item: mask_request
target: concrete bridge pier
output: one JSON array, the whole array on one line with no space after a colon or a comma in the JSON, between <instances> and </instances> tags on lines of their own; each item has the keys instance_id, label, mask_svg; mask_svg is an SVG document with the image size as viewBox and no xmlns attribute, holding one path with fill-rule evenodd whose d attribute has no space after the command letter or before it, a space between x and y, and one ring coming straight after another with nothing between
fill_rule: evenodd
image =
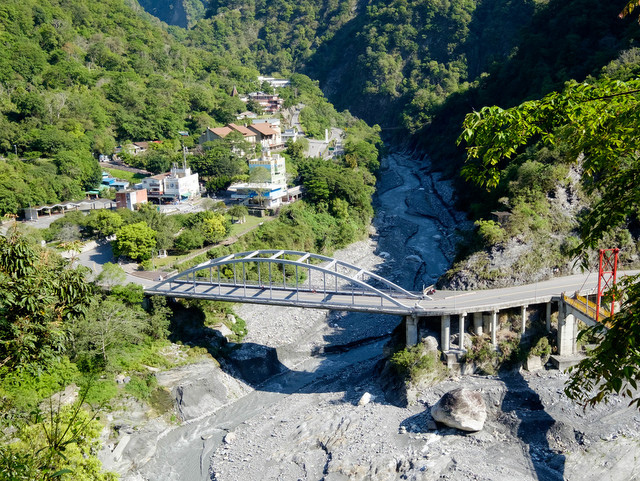
<instances>
[{"instance_id":1,"label":"concrete bridge pier","mask_svg":"<svg viewBox=\"0 0 640 481\"><path fill-rule=\"evenodd\" d=\"M482 336L483 334L483 316L481 312L474 312L473 315L474 331L477 336Z\"/></svg>"},{"instance_id":2,"label":"concrete bridge pier","mask_svg":"<svg viewBox=\"0 0 640 481\"><path fill-rule=\"evenodd\" d=\"M497 347L497 321L498 311L493 311L491 314L491 341L494 348L495 350Z\"/></svg>"},{"instance_id":3,"label":"concrete bridge pier","mask_svg":"<svg viewBox=\"0 0 640 481\"><path fill-rule=\"evenodd\" d=\"M451 321L449 314L441 316L441 351L446 352L450 350L450 335Z\"/></svg>"},{"instance_id":4,"label":"concrete bridge pier","mask_svg":"<svg viewBox=\"0 0 640 481\"><path fill-rule=\"evenodd\" d=\"M406 346L409 347L416 345L418 342L418 319L416 315L412 313L412 315L405 316L406 342Z\"/></svg>"},{"instance_id":5,"label":"concrete bridge pier","mask_svg":"<svg viewBox=\"0 0 640 481\"><path fill-rule=\"evenodd\" d=\"M465 328L465 324L467 313L461 313L459 316L459 349L463 351L465 350L464 345Z\"/></svg>"},{"instance_id":6,"label":"concrete bridge pier","mask_svg":"<svg viewBox=\"0 0 640 481\"><path fill-rule=\"evenodd\" d=\"M483 332L485 332L489 335L492 331L491 326L491 314L489 313L484 313L482 314L483 326Z\"/></svg>"},{"instance_id":7,"label":"concrete bridge pier","mask_svg":"<svg viewBox=\"0 0 640 481\"><path fill-rule=\"evenodd\" d=\"M574 354L576 345L577 323L574 315L568 311L566 304L563 302L559 302L558 329L557 337L558 353L561 356L570 355Z\"/></svg>"},{"instance_id":8,"label":"concrete bridge pier","mask_svg":"<svg viewBox=\"0 0 640 481\"><path fill-rule=\"evenodd\" d=\"M546 323L546 328L547 332L551 332L551 309L552 307L551 302L547 302L546 305L546 319L545 317Z\"/></svg>"}]
</instances>

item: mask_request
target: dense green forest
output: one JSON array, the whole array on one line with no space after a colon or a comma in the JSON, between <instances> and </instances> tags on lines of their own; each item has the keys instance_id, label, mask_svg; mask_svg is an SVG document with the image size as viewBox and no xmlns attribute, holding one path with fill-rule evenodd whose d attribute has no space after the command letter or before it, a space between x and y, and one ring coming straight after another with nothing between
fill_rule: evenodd
<instances>
[{"instance_id":1,"label":"dense green forest","mask_svg":"<svg viewBox=\"0 0 640 481\"><path fill-rule=\"evenodd\" d=\"M238 89L255 88L257 71L229 57L223 58L208 52L183 46L159 26L159 22L139 8L135 9L123 0L99 2L67 1L10 1L0 4L0 35L6 48L0 49L0 154L10 159L0 164L0 211L17 213L20 207L83 197L84 190L94 187L100 180L100 173L95 157L99 154L111 154L117 145L130 141L178 138L180 129L197 134L208 125L227 122L246 107L243 103L229 95L234 84Z\"/></svg>"},{"instance_id":2,"label":"dense green forest","mask_svg":"<svg viewBox=\"0 0 640 481\"><path fill-rule=\"evenodd\" d=\"M277 72L286 75L292 72L302 72L319 81L323 90L338 108L350 110L359 116L387 127L401 127L414 132L430 120L433 108L441 104L448 95L464 88L495 62L505 59L516 45L518 30L529 22L536 6L534 1L503 2L462 0L447 2L397 0L393 2L344 0L315 2L295 2L286 0L275 2L234 0L209 2L206 19L198 21L193 28L184 34L190 44L220 53L231 52L265 73Z\"/></svg>"}]
</instances>

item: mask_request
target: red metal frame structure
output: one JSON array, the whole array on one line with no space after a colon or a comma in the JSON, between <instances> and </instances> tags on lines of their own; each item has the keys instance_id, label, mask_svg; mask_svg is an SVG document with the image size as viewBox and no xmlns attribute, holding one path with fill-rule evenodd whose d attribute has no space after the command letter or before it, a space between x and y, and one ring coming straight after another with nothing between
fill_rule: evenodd
<instances>
[{"instance_id":1,"label":"red metal frame structure","mask_svg":"<svg viewBox=\"0 0 640 481\"><path fill-rule=\"evenodd\" d=\"M599 273L597 299L596 316L596 322L599 322L602 295L605 291L615 286L616 282L618 257L619 251L618 247L611 249L599 249ZM613 317L615 305L615 299L612 299L610 314Z\"/></svg>"}]
</instances>

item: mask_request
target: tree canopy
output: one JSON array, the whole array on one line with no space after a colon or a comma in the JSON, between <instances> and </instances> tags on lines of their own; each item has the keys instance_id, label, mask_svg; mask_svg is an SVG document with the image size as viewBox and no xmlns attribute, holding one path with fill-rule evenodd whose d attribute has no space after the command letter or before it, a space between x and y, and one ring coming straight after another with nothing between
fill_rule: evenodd
<instances>
[{"instance_id":1,"label":"tree canopy","mask_svg":"<svg viewBox=\"0 0 640 481\"><path fill-rule=\"evenodd\" d=\"M494 188L499 184L509 160L514 159L523 146L538 140L551 145L560 141L569 146L572 156L580 165L588 187L595 196L595 201L584 217L581 230L582 243L573 253L583 254L621 225L638 221L640 210L640 137L636 131L640 117L640 79L614 80L606 78L590 82L568 82L563 91L551 93L539 100L528 101L509 109L487 107L466 116L459 141L467 145L467 163L463 170L464 177L488 188ZM601 340L600 345L583 361L574 368L566 390L567 394L585 404L593 404L605 400L613 393L629 396L640 409L640 399L635 391L640 375L640 280L637 276L621 282L616 298L623 299L621 310L615 314L606 327L601 325L589 329L588 333Z\"/></svg>"}]
</instances>

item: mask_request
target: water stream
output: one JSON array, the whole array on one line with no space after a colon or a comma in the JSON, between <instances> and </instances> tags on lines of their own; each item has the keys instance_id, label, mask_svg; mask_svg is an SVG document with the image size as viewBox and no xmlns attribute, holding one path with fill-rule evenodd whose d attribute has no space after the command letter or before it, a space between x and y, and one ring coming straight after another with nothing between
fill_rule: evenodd
<instances>
[{"instance_id":1,"label":"water stream","mask_svg":"<svg viewBox=\"0 0 640 481\"><path fill-rule=\"evenodd\" d=\"M199 480L211 480L210 467L211 457L221 444L227 430L234 430L248 420L256 417L269 406L286 402L287 395L304 389L318 394L335 388L335 380L344 378L349 371L366 362L374 362L382 357L382 350L385 340L365 341L366 337L381 332L387 336L399 318L348 313L336 330L349 331L349 326L366 324L361 336L362 343L353 343L348 350L307 357L247 395L218 410L215 414L204 416L195 422L167 429L158 436L150 433L146 443L154 443L155 447L142 461L140 454L131 457L138 463L138 473L143 479L166 480L182 479ZM442 193L434 187L434 178L424 170L422 159L407 153L392 153L384 159L379 177L378 192L374 199L376 214L374 221L377 233L377 254L385 258L379 273L407 288L416 290L433 283L450 265L453 252L451 234L456 223L455 216L443 201ZM324 335L325 341L330 344L342 344ZM144 436L136 442L144 446ZM247 319L250 329L251 320Z\"/></svg>"}]
</instances>

